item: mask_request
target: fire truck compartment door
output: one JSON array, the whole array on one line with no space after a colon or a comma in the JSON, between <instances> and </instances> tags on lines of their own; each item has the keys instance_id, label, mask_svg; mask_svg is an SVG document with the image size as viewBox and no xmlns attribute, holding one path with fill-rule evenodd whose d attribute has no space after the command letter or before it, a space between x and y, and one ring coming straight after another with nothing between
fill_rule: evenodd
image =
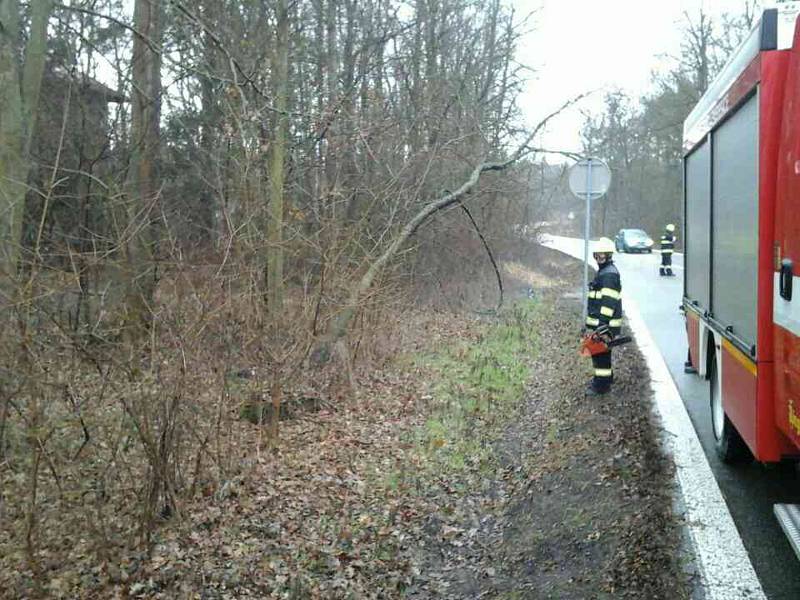
<instances>
[{"instance_id":1,"label":"fire truck compartment door","mask_svg":"<svg viewBox=\"0 0 800 600\"><path fill-rule=\"evenodd\" d=\"M685 210L686 214L684 243L685 249L685 295L702 310L708 310L710 306L711 225L711 161L710 142L706 140L685 158Z\"/></svg>"},{"instance_id":2,"label":"fire truck compartment door","mask_svg":"<svg viewBox=\"0 0 800 600\"><path fill-rule=\"evenodd\" d=\"M711 310L714 318L726 327L732 327L734 333L748 345L756 343L757 299L758 219L759 97L756 92L739 109L712 133L712 245Z\"/></svg>"}]
</instances>

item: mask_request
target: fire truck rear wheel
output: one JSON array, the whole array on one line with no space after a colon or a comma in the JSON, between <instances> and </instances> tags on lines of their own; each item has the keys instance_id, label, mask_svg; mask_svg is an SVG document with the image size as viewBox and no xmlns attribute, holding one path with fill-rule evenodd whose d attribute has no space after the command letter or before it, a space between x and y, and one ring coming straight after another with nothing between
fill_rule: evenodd
<instances>
[{"instance_id":1,"label":"fire truck rear wheel","mask_svg":"<svg viewBox=\"0 0 800 600\"><path fill-rule=\"evenodd\" d=\"M729 464L749 462L753 459L751 452L732 423L724 412L722 401L721 383L715 358L713 358L709 369L710 391L710 404L713 434L715 438L715 447L718 457L725 463Z\"/></svg>"}]
</instances>

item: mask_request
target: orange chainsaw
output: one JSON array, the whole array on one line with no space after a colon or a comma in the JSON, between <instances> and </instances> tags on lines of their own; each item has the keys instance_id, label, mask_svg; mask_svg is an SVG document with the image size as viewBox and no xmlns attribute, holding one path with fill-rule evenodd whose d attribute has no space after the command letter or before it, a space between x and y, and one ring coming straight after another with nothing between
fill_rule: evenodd
<instances>
[{"instance_id":1,"label":"orange chainsaw","mask_svg":"<svg viewBox=\"0 0 800 600\"><path fill-rule=\"evenodd\" d=\"M609 352L611 348L631 342L632 338L629 336L624 336L612 337L607 325L602 325L595 330L591 331L584 336L582 340L580 352L582 356L588 357Z\"/></svg>"}]
</instances>

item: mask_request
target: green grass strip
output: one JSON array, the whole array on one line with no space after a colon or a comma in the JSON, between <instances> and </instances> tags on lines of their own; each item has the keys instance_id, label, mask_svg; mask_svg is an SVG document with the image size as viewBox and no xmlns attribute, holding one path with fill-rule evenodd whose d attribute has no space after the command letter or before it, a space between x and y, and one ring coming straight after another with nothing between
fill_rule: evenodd
<instances>
[{"instance_id":1,"label":"green grass strip","mask_svg":"<svg viewBox=\"0 0 800 600\"><path fill-rule=\"evenodd\" d=\"M481 330L475 339L419 357L416 362L433 374L432 403L425 426L418 431L415 440L419 450L429 466L439 471L457 472L470 465L486 467L491 465L493 434L507 423L523 398L525 386L530 376L532 359L537 351L538 337L537 332L541 321L542 305L532 300L525 300L517 303L502 312L493 320L479 325Z\"/></svg>"}]
</instances>

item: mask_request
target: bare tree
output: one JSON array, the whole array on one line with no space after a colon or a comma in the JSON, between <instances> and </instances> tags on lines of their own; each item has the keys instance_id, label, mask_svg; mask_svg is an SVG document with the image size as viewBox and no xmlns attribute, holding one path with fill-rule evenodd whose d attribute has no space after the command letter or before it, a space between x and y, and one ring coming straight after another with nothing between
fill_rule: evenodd
<instances>
[{"instance_id":1,"label":"bare tree","mask_svg":"<svg viewBox=\"0 0 800 600\"><path fill-rule=\"evenodd\" d=\"M57 6L48 29L38 10L48 3L0 0L0 78L0 99L22 116L17 122L0 113L3 210L21 208L26 173L11 174L9 164L25 153L24 108L36 106L20 68L20 39L27 45L23 71L31 71L47 50L57 82L49 93L58 98L60 81L93 90L92 103L79 93L70 100L82 109L58 114L68 143L28 159L37 168L26 180L56 206L52 211L28 189L26 222L35 223L40 270L23 264L38 293L25 296L27 344L0 344L0 450L10 471L7 514L22 515L2 543L0 562L23 595L34 595L28 568L47 564L38 580L97 564L108 565L108 584L129 587L147 575L146 561L128 559L157 539L150 534L205 494L222 497L246 471L238 462L250 432L238 422L250 404L258 407L256 425L269 421L277 445L281 411L306 392L332 403L339 395L332 389L359 380L358 358L386 351L379 341L395 311L411 308L414 297L443 298L440 274L475 288L464 267L502 282L501 253L513 246L527 221L537 220L545 186L534 186L529 144L520 144L517 97L523 79L513 53L519 38L518 22L504 0L484 4L470 0L336 0L240 2L205 0L77 0ZM319 342L339 344L341 368L321 369L304 359ZM79 296L96 304L80 333L65 315ZM75 561L50 561L79 537L82 545ZM24 235L4 231L2 249L17 253ZM118 90L105 80L100 60L115 70ZM4 262L4 277L11 282L19 259ZM92 111L99 115L91 128L75 126ZM90 128L97 153L82 153ZM10 202L6 189L22 194ZM130 565L124 575L112 565Z\"/></svg>"},{"instance_id":2,"label":"bare tree","mask_svg":"<svg viewBox=\"0 0 800 600\"><path fill-rule=\"evenodd\" d=\"M126 316L127 330L134 338L140 336L147 328L151 317L153 298L156 282L153 264L156 244L152 222L157 211L156 204L160 193L157 172L160 148L161 82L161 48L163 9L162 0L136 0L134 11L134 36L132 62L131 156L127 183L129 200L125 230L121 233L126 249L127 268Z\"/></svg>"},{"instance_id":3,"label":"bare tree","mask_svg":"<svg viewBox=\"0 0 800 600\"><path fill-rule=\"evenodd\" d=\"M23 51L19 47L19 40L23 38L20 6L18 0L3 0L0 4L0 215L0 286L1 302L8 302L13 297L22 233L28 173L30 169L29 154L36 127L37 110L46 58L48 22L53 9L53 3L49 0L42 0L31 4L29 31ZM21 77L19 55L24 55Z\"/></svg>"},{"instance_id":4,"label":"bare tree","mask_svg":"<svg viewBox=\"0 0 800 600\"><path fill-rule=\"evenodd\" d=\"M289 16L287 0L277 0L276 9L276 45L272 70L272 86L275 92L276 104L274 135L270 143L269 176L270 186L268 233L267 284L268 309L276 315L280 314L283 304L283 282L284 262L283 239L284 205L284 164L286 152L288 129L288 64L290 51L289 28Z\"/></svg>"}]
</instances>

